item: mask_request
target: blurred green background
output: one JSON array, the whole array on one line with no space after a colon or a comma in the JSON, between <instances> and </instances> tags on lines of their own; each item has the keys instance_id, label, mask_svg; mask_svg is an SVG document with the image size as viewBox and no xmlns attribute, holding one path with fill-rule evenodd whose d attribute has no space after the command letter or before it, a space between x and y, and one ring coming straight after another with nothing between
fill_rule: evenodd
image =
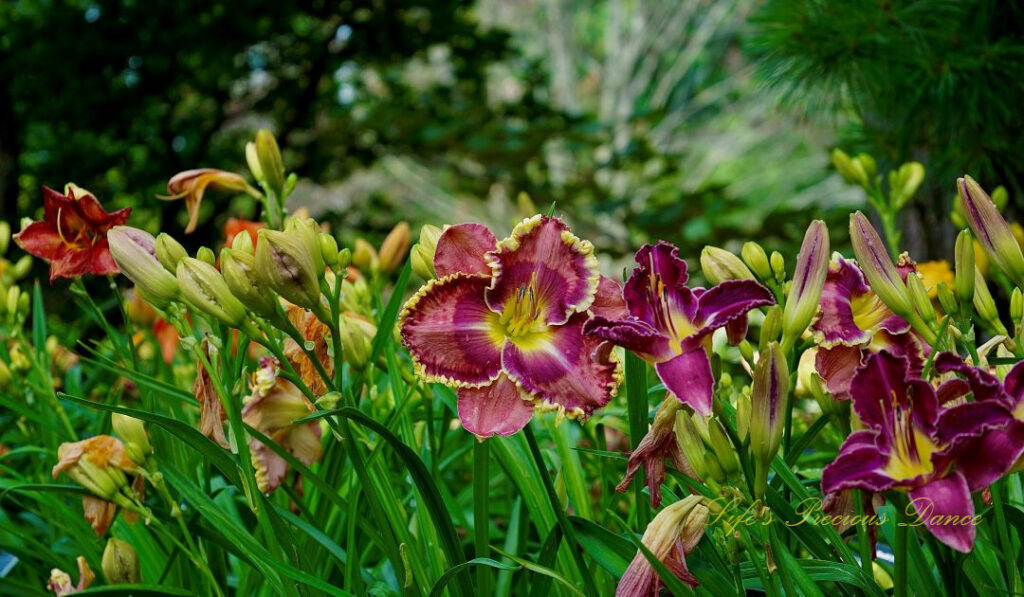
<instances>
[{"instance_id":1,"label":"blurred green background","mask_svg":"<svg viewBox=\"0 0 1024 597\"><path fill-rule=\"evenodd\" d=\"M1002 183L1018 201L1024 180L1024 9L1019 2L979 1L643 0L485 0L466 2L180 0L175 2L131 0L0 2L0 201L7 219L39 213L39 186L75 182L93 191L111 208L132 204L134 225L171 232L192 247L220 242L220 228L228 216L252 217L252 203L208 193L199 229L187 240L180 235L186 219L181 203L154 200L175 172L199 166L245 172L243 145L259 127L277 134L288 166L302 177L291 203L335 227L344 243L359 235L375 242L398 220L438 224L473 219L504 229L522 215L521 191L542 211L552 204L604 253L609 269L620 267L640 243L661 238L675 242L692 258L708 242L734 249L749 238L792 254L810 218L827 219L837 248L844 244L847 212L864 206L863 192L846 185L828 164L831 147L874 155L882 172L909 159L921 161L929 171L925 187L902 217L905 243L919 260L947 255L953 238L947 216L957 174L968 172L990 188Z\"/></svg>"}]
</instances>

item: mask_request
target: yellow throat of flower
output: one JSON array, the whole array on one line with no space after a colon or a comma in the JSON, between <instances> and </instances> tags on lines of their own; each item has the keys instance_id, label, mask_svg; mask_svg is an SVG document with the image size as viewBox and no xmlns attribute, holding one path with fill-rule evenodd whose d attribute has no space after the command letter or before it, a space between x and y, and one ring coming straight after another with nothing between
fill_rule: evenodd
<instances>
[{"instance_id":1,"label":"yellow throat of flower","mask_svg":"<svg viewBox=\"0 0 1024 597\"><path fill-rule=\"evenodd\" d=\"M890 422L893 442L888 462L882 472L892 479L899 481L912 479L920 475L927 475L935 470L930 456L940 448L928 437L913 427L911 420L911 411L899 404L893 392L893 420Z\"/></svg>"},{"instance_id":2,"label":"yellow throat of flower","mask_svg":"<svg viewBox=\"0 0 1024 597\"><path fill-rule=\"evenodd\" d=\"M544 318L545 306L537 291L537 275L533 272L530 282L521 286L517 292L505 302L501 314L497 315L494 323L495 335L510 339L518 345L536 339L541 335L546 334L548 327Z\"/></svg>"}]
</instances>

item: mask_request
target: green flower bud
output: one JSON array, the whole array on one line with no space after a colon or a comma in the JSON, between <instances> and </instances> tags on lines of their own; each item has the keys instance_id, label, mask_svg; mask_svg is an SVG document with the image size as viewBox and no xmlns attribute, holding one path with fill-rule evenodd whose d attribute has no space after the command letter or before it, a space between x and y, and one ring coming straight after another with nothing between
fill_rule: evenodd
<instances>
[{"instance_id":1,"label":"green flower bud","mask_svg":"<svg viewBox=\"0 0 1024 597\"><path fill-rule=\"evenodd\" d=\"M957 300L949 286L944 281L939 281L936 287L937 297L942 308L945 313L950 315L954 315L959 311L959 307ZM973 301L973 279L972 284L971 301Z\"/></svg>"},{"instance_id":2,"label":"green flower bud","mask_svg":"<svg viewBox=\"0 0 1024 597\"><path fill-rule=\"evenodd\" d=\"M221 272L226 283L232 294L251 310L262 317L271 317L277 312L277 300L272 291L261 284L255 272L256 268L256 258L250 253L233 249L223 249L221 253Z\"/></svg>"},{"instance_id":3,"label":"green flower bud","mask_svg":"<svg viewBox=\"0 0 1024 597\"><path fill-rule=\"evenodd\" d=\"M245 147L245 155L247 164L255 180L261 183L265 183L265 179L259 161L256 144L253 142L248 142Z\"/></svg>"},{"instance_id":4,"label":"green flower bud","mask_svg":"<svg viewBox=\"0 0 1024 597\"><path fill-rule=\"evenodd\" d=\"M679 412L676 417L675 424L676 440L697 477L704 480L709 476L705 460L706 449L700 438L697 430L689 416L683 412Z\"/></svg>"},{"instance_id":5,"label":"green flower bud","mask_svg":"<svg viewBox=\"0 0 1024 597\"><path fill-rule=\"evenodd\" d=\"M370 322L351 315L344 314L339 321L339 329L344 359L357 368L364 366L368 361L372 351L372 343L377 331L376 327Z\"/></svg>"},{"instance_id":6,"label":"green flower bud","mask_svg":"<svg viewBox=\"0 0 1024 597\"><path fill-rule=\"evenodd\" d=\"M749 391L743 391L738 395L736 407L736 430L738 438L741 442L745 442L748 436L751 412L751 400Z\"/></svg>"},{"instance_id":7,"label":"green flower bud","mask_svg":"<svg viewBox=\"0 0 1024 597\"><path fill-rule=\"evenodd\" d=\"M1013 323L1015 331L1015 335L1020 336L1022 320L1024 320L1024 294L1021 289L1015 287L1011 294L1010 306L1009 310L1011 319Z\"/></svg>"},{"instance_id":8,"label":"green flower bud","mask_svg":"<svg viewBox=\"0 0 1024 597\"><path fill-rule=\"evenodd\" d=\"M936 314L923 282L919 274L912 273L907 276L906 284L908 292L915 309L926 322L937 322Z\"/></svg>"},{"instance_id":9,"label":"green flower bud","mask_svg":"<svg viewBox=\"0 0 1024 597\"><path fill-rule=\"evenodd\" d=\"M874 180L877 174L877 167L876 162L873 157L865 153L861 153L856 156L855 160L859 163L865 174L869 183Z\"/></svg>"},{"instance_id":10,"label":"green flower bud","mask_svg":"<svg viewBox=\"0 0 1024 597\"><path fill-rule=\"evenodd\" d=\"M711 284L716 285L728 280L735 280L754 279L754 275L746 265L737 256L730 252L715 246L705 246L700 255L700 261L702 272Z\"/></svg>"},{"instance_id":11,"label":"green flower bud","mask_svg":"<svg viewBox=\"0 0 1024 597\"><path fill-rule=\"evenodd\" d=\"M433 255L423 244L416 244L411 251L410 258L412 271L425 280L430 280L436 277L436 274L433 263Z\"/></svg>"},{"instance_id":12,"label":"green flower bud","mask_svg":"<svg viewBox=\"0 0 1024 597\"><path fill-rule=\"evenodd\" d=\"M112 413L111 418L113 432L123 441L129 459L137 465L142 466L153 451L144 425L141 420L119 413Z\"/></svg>"},{"instance_id":13,"label":"green flower bud","mask_svg":"<svg viewBox=\"0 0 1024 597\"><path fill-rule=\"evenodd\" d=\"M317 239L320 246L320 252L326 264L334 268L338 263L338 247L336 239L332 235L322 232L317 235Z\"/></svg>"},{"instance_id":14,"label":"green flower bud","mask_svg":"<svg viewBox=\"0 0 1024 597\"><path fill-rule=\"evenodd\" d=\"M769 342L779 340L782 330L782 320L783 314L781 309L777 304L767 309L762 325L759 337L760 343L759 349L763 350Z\"/></svg>"},{"instance_id":15,"label":"green flower bud","mask_svg":"<svg viewBox=\"0 0 1024 597\"><path fill-rule=\"evenodd\" d=\"M866 188L869 184L868 176L862 163L858 160L851 159L849 155L837 148L832 151L831 156L833 165L847 183L854 184Z\"/></svg>"},{"instance_id":16,"label":"green flower bud","mask_svg":"<svg viewBox=\"0 0 1024 597\"><path fill-rule=\"evenodd\" d=\"M321 244L319 239L320 231L319 227L315 221L310 218L302 219L293 217L288 219L285 225L284 232L287 234L292 234L301 240L311 258L314 271L318 277L322 276L325 272L325 267L321 250Z\"/></svg>"},{"instance_id":17,"label":"green flower bud","mask_svg":"<svg viewBox=\"0 0 1024 597\"><path fill-rule=\"evenodd\" d=\"M6 304L6 308L9 313L14 314L18 313L18 304L20 296L20 289L16 286L12 286L7 290Z\"/></svg>"},{"instance_id":18,"label":"green flower bud","mask_svg":"<svg viewBox=\"0 0 1024 597\"><path fill-rule=\"evenodd\" d=\"M882 301L895 313L907 319L911 316L913 309L906 287L877 232L864 215L858 211L850 216L850 235L857 261L865 275L871 288Z\"/></svg>"},{"instance_id":19,"label":"green flower bud","mask_svg":"<svg viewBox=\"0 0 1024 597\"><path fill-rule=\"evenodd\" d=\"M106 234L112 257L122 273L132 281L148 302L161 309L165 308L179 297L179 285L174 275L168 272L157 258L155 252L155 238L140 229L124 226L115 226Z\"/></svg>"},{"instance_id":20,"label":"green flower bud","mask_svg":"<svg viewBox=\"0 0 1024 597\"><path fill-rule=\"evenodd\" d=\"M890 204L897 209L902 208L917 192L924 179L925 169L923 165L918 162L910 162L901 165L899 170L889 172Z\"/></svg>"},{"instance_id":21,"label":"green flower bud","mask_svg":"<svg viewBox=\"0 0 1024 597\"><path fill-rule=\"evenodd\" d=\"M443 230L437 226L431 225L425 225L420 229L419 244L423 246L430 251L432 258L438 242Z\"/></svg>"},{"instance_id":22,"label":"green flower bud","mask_svg":"<svg viewBox=\"0 0 1024 597\"><path fill-rule=\"evenodd\" d=\"M973 298L973 304L976 312L981 319L989 324L995 331L998 335L1007 335L1009 334L999 318L998 312L994 300L980 271L975 268L975 288Z\"/></svg>"},{"instance_id":23,"label":"green flower bud","mask_svg":"<svg viewBox=\"0 0 1024 597\"><path fill-rule=\"evenodd\" d=\"M789 370L782 348L778 343L772 342L763 352L755 368L751 393L750 446L755 459L756 482L754 488L756 497L762 497L766 488L768 472L772 460L777 452L781 441L788 404L789 384Z\"/></svg>"},{"instance_id":24,"label":"green flower bud","mask_svg":"<svg viewBox=\"0 0 1024 597\"><path fill-rule=\"evenodd\" d=\"M352 253L349 248L345 248L338 251L337 258L337 267L341 270L345 269L351 264L352 258Z\"/></svg>"},{"instance_id":25,"label":"green flower bud","mask_svg":"<svg viewBox=\"0 0 1024 597\"><path fill-rule=\"evenodd\" d=\"M334 410L338 405L341 402L342 396L339 392L330 392L317 399L315 403L318 408L325 410Z\"/></svg>"},{"instance_id":26,"label":"green flower bud","mask_svg":"<svg viewBox=\"0 0 1024 597\"><path fill-rule=\"evenodd\" d=\"M158 260L169 273L175 273L180 260L188 256L187 252L181 244L168 234L164 233L160 233L156 238L155 243L155 253Z\"/></svg>"},{"instance_id":27,"label":"green flower bud","mask_svg":"<svg viewBox=\"0 0 1024 597\"><path fill-rule=\"evenodd\" d=\"M973 178L966 176L957 181L961 200L966 219L975 236L992 262L1018 286L1024 285L1024 255L1010 227L1003 218L992 200Z\"/></svg>"},{"instance_id":28,"label":"green flower bud","mask_svg":"<svg viewBox=\"0 0 1024 597\"><path fill-rule=\"evenodd\" d=\"M275 138L268 130L264 129L257 132L255 144L258 167L260 174L257 178L262 178L279 199L284 197L285 171L279 147Z\"/></svg>"},{"instance_id":29,"label":"green flower bud","mask_svg":"<svg viewBox=\"0 0 1024 597\"><path fill-rule=\"evenodd\" d=\"M782 282L786 276L784 255L777 251L773 251L770 258L770 265L775 278L777 281Z\"/></svg>"},{"instance_id":30,"label":"green flower bud","mask_svg":"<svg viewBox=\"0 0 1024 597\"><path fill-rule=\"evenodd\" d=\"M708 424L709 436L709 445L713 451L726 476L731 476L735 474L739 471L739 464L737 455L734 447L728 437L720 421L716 419L711 419Z\"/></svg>"},{"instance_id":31,"label":"green flower bud","mask_svg":"<svg viewBox=\"0 0 1024 597\"><path fill-rule=\"evenodd\" d=\"M216 267L216 256L210 248L204 246L199 248L196 255L196 259L205 263L212 266Z\"/></svg>"},{"instance_id":32,"label":"green flower bud","mask_svg":"<svg viewBox=\"0 0 1024 597\"><path fill-rule=\"evenodd\" d=\"M962 230L956 239L954 264L955 270L954 284L957 296L960 302L966 305L972 303L974 294L975 272L976 267L973 238L970 232L966 230Z\"/></svg>"},{"instance_id":33,"label":"green flower bud","mask_svg":"<svg viewBox=\"0 0 1024 597\"><path fill-rule=\"evenodd\" d=\"M179 262L176 274L182 295L190 306L213 317L223 323L232 327L241 327L246 320L247 315L245 307L231 292L222 275L212 265L194 258L185 258Z\"/></svg>"},{"instance_id":34,"label":"green flower bud","mask_svg":"<svg viewBox=\"0 0 1024 597\"><path fill-rule=\"evenodd\" d=\"M365 272L371 271L378 266L379 262L377 253L373 246L362 238L357 238L355 242L355 246L352 257L352 262L356 267Z\"/></svg>"},{"instance_id":35,"label":"green flower bud","mask_svg":"<svg viewBox=\"0 0 1024 597\"><path fill-rule=\"evenodd\" d=\"M321 301L321 295L313 258L308 248L301 238L283 232L263 229L259 233L255 258L257 279L264 285L274 290L288 301L322 315L324 311Z\"/></svg>"},{"instance_id":36,"label":"green flower bud","mask_svg":"<svg viewBox=\"0 0 1024 597\"><path fill-rule=\"evenodd\" d=\"M232 238L231 249L245 254L253 255L254 251L253 239L248 230L242 230Z\"/></svg>"},{"instance_id":37,"label":"green flower bud","mask_svg":"<svg viewBox=\"0 0 1024 597\"><path fill-rule=\"evenodd\" d=\"M11 237L11 229L10 224L6 221L0 221L0 255L6 254Z\"/></svg>"},{"instance_id":38,"label":"green flower bud","mask_svg":"<svg viewBox=\"0 0 1024 597\"><path fill-rule=\"evenodd\" d=\"M132 545L120 539L112 537L108 540L102 556L102 571L108 582L113 585L122 584L137 584L141 582L140 565L138 555Z\"/></svg>"},{"instance_id":39,"label":"green flower bud","mask_svg":"<svg viewBox=\"0 0 1024 597\"><path fill-rule=\"evenodd\" d=\"M31 255L23 255L14 265L11 270L11 278L16 281L22 279L30 272L33 261Z\"/></svg>"},{"instance_id":40,"label":"green flower bud","mask_svg":"<svg viewBox=\"0 0 1024 597\"><path fill-rule=\"evenodd\" d=\"M768 256L763 247L754 241L749 241L743 244L741 251L741 256L744 262L757 277L761 280L768 280L773 278L772 270Z\"/></svg>"}]
</instances>

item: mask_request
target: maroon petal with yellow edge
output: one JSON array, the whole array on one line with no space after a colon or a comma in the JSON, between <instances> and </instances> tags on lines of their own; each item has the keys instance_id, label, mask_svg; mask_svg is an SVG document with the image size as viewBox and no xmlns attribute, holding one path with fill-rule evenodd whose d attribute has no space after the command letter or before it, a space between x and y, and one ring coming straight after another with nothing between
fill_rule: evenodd
<instances>
[{"instance_id":1,"label":"maroon petal with yellow edge","mask_svg":"<svg viewBox=\"0 0 1024 597\"><path fill-rule=\"evenodd\" d=\"M909 491L908 496L917 516L916 521L912 516L910 524L923 523L935 537L948 546L962 553L968 553L973 547L976 530L973 523L974 507L966 480L958 471L943 478L936 479Z\"/></svg>"},{"instance_id":2,"label":"maroon petal with yellow edge","mask_svg":"<svg viewBox=\"0 0 1024 597\"><path fill-rule=\"evenodd\" d=\"M699 414L703 416L711 414L714 385L714 379L708 355L703 347L698 347L666 361L660 362L655 365L656 372L668 391L675 395L680 401L690 406Z\"/></svg>"},{"instance_id":3,"label":"maroon petal with yellow edge","mask_svg":"<svg viewBox=\"0 0 1024 597\"><path fill-rule=\"evenodd\" d=\"M491 274L491 270L485 258L486 253L494 250L497 242L495 236L486 226L476 223L464 223L447 227L440 236L437 243L434 258L434 266L437 276L441 278L459 272L470 274Z\"/></svg>"},{"instance_id":4,"label":"maroon petal with yellow edge","mask_svg":"<svg viewBox=\"0 0 1024 597\"><path fill-rule=\"evenodd\" d=\"M566 416L584 419L597 409L607 404L615 394L621 378L619 363L611 353L611 345L596 337L583 335L583 325L587 318L587 314L575 314L565 325L549 327L546 331L510 339L503 352L502 359L504 370L523 390L540 400L537 406L542 409L565 411Z\"/></svg>"},{"instance_id":5,"label":"maroon petal with yellow edge","mask_svg":"<svg viewBox=\"0 0 1024 597\"><path fill-rule=\"evenodd\" d=\"M591 306L598 288L599 278L598 263L591 244L572 235L567 225L557 219L539 215L522 221L514 228L510 237L498 243L497 249L487 257L493 272L493 283L486 295L487 303L496 312L518 317L529 317L550 325L564 324L574 313L584 311Z\"/></svg>"},{"instance_id":6,"label":"maroon petal with yellow edge","mask_svg":"<svg viewBox=\"0 0 1024 597\"><path fill-rule=\"evenodd\" d=\"M420 375L428 381L439 382L458 387L487 385L498 376L501 369L501 350L504 340L502 333L495 325L497 316L485 305L484 293L490 282L489 277L457 273L441 279L428 282L406 304L400 319L400 329L403 345L407 348Z\"/></svg>"},{"instance_id":7,"label":"maroon petal with yellow edge","mask_svg":"<svg viewBox=\"0 0 1024 597\"><path fill-rule=\"evenodd\" d=\"M507 436L516 432L529 423L534 413L534 406L515 384L506 375L501 374L492 384L477 388L459 388L458 393L458 414L464 428L479 437L489 437L495 435Z\"/></svg>"}]
</instances>

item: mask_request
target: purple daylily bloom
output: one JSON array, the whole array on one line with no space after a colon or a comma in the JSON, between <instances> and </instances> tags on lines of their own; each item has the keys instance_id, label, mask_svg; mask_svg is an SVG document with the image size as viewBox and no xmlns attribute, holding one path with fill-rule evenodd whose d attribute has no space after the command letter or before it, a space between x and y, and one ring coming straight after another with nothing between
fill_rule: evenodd
<instances>
[{"instance_id":1,"label":"purple daylily bloom","mask_svg":"<svg viewBox=\"0 0 1024 597\"><path fill-rule=\"evenodd\" d=\"M583 334L583 327L593 310L611 314L621 309L617 284L601 279L591 243L576 238L561 220L538 215L520 222L507 239L497 242L491 231L481 224L461 224L447 228L437 242L434 265L439 278L428 283L405 304L400 323L401 337L421 378L458 388L458 412L464 428L481 437L513 434L528 423L536 408L554 410L582 420L607 403L615 393L621 378L619 363L611 353L611 345Z\"/></svg>"},{"instance_id":2,"label":"purple daylily bloom","mask_svg":"<svg viewBox=\"0 0 1024 597\"><path fill-rule=\"evenodd\" d=\"M835 253L830 263L818 314L810 329L819 348L815 358L815 368L826 384L826 388L835 399L850 399L850 383L856 370L870 354L884 350L908 358L912 373L920 373L924 363L924 347L905 320L891 311L872 290L858 264ZM904 255L897 266L898 273L904 278L917 270L914 262Z\"/></svg>"},{"instance_id":3,"label":"purple daylily bloom","mask_svg":"<svg viewBox=\"0 0 1024 597\"><path fill-rule=\"evenodd\" d=\"M710 415L714 382L706 346L713 331L731 324L742 318L753 308L774 304L774 297L768 289L754 280L729 280L708 289L686 287L688 278L686 262L678 256L678 248L663 241L655 245L645 245L635 255L637 266L623 288L628 313L625 317L611 318L595 314L585 325L585 333L628 349L654 364L659 377L670 392L701 415Z\"/></svg>"},{"instance_id":4,"label":"purple daylily bloom","mask_svg":"<svg viewBox=\"0 0 1024 597\"><path fill-rule=\"evenodd\" d=\"M845 440L837 458L822 471L822 491L827 494L853 488L876 492L894 489L906 492L921 521L935 537L955 550L968 553L974 545L975 531L974 525L949 523L949 516L968 521L975 515L970 493L975 488L965 470L965 463L988 455L972 453L968 449L976 438L1006 417L1006 409L992 409L977 402L964 404L952 409L941 409L935 389L926 381L911 373L908 360L884 351L870 355L854 376L851 385L853 406L865 428L854 432ZM973 422L965 426L964 419Z\"/></svg>"}]
</instances>

